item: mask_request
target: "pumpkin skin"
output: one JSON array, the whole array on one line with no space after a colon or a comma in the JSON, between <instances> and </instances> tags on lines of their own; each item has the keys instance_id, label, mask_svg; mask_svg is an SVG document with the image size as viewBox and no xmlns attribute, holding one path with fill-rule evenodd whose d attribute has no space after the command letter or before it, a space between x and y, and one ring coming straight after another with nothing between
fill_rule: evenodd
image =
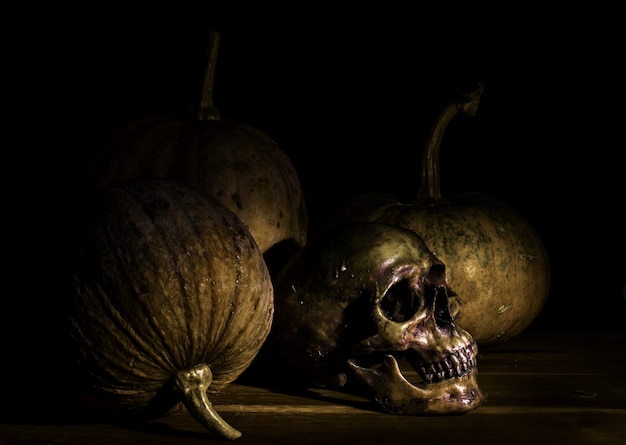
<instances>
[{"instance_id":1,"label":"pumpkin skin","mask_svg":"<svg viewBox=\"0 0 626 445\"><path fill-rule=\"evenodd\" d=\"M455 324L468 331L479 345L485 346L505 341L521 333L540 313L548 296L550 280L548 257L544 245L532 226L511 208L484 195L473 193L454 196L449 203L429 206L407 205L383 196L377 198L373 196L361 197L353 199L337 218L348 220L383 222L408 228L422 236L433 253L448 265L448 278L462 302L460 314L455 317Z\"/></svg>"},{"instance_id":2,"label":"pumpkin skin","mask_svg":"<svg viewBox=\"0 0 626 445\"><path fill-rule=\"evenodd\" d=\"M97 181L94 188L98 189L130 179L147 178L171 178L208 193L218 198L245 223L264 254L284 241L300 247L306 243L307 233L307 214L304 196L296 171L287 156L274 141L256 128L227 119L203 121L171 117L152 117L134 122L117 134L96 163L96 169L90 176Z\"/></svg>"},{"instance_id":3,"label":"pumpkin skin","mask_svg":"<svg viewBox=\"0 0 626 445\"><path fill-rule=\"evenodd\" d=\"M116 132L109 143L94 157L87 173L87 182L97 189L130 179L147 178L172 178L217 197L246 224L263 253L278 249L289 250L289 254L306 243L308 227L307 210L303 191L296 171L289 158L274 140L255 127L224 118L213 104L213 83L220 33L212 32L210 42L210 54L200 104L195 118L171 116L156 116L137 120Z\"/></svg>"},{"instance_id":4,"label":"pumpkin skin","mask_svg":"<svg viewBox=\"0 0 626 445\"><path fill-rule=\"evenodd\" d=\"M82 402L102 413L130 419L148 419L167 415L181 400L194 417L212 432L233 440L241 434L225 423L212 409L206 397L219 391L239 376L256 356L269 332L273 315L273 286L261 252L244 224L219 201L173 181L152 180L130 182L106 188L98 193L78 241L67 308L69 324L69 349L76 362L73 388Z\"/></svg>"},{"instance_id":5,"label":"pumpkin skin","mask_svg":"<svg viewBox=\"0 0 626 445\"><path fill-rule=\"evenodd\" d=\"M375 221L406 227L422 237L436 257L446 264L449 281L462 301L462 308L454 323L468 331L479 345L486 346L505 341L521 333L540 313L548 296L550 287L550 264L544 244L530 223L512 208L484 194L476 193L462 193L448 198L441 195L439 179L439 151L442 138L449 121L460 112L472 116L476 111L483 86L479 85L466 99L449 105L443 110L434 126L423 155L421 185L415 200L411 202L401 202L390 196L372 194L355 197L330 217L328 224L332 226L344 221Z\"/></svg>"}]
</instances>

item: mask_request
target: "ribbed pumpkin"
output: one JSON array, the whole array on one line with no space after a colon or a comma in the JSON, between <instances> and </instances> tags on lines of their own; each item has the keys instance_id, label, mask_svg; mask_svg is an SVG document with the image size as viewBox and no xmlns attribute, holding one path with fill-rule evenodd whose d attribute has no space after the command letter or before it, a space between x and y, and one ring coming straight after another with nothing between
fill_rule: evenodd
<instances>
[{"instance_id":1,"label":"ribbed pumpkin","mask_svg":"<svg viewBox=\"0 0 626 445\"><path fill-rule=\"evenodd\" d=\"M275 141L257 128L233 120L223 119L213 102L213 88L220 34L214 31L210 35L209 56L200 103L195 118L175 116L157 116L136 120L120 130L94 159L86 179L97 189L125 180L139 178L172 178L216 196L246 224L263 253L280 248L293 250L306 244L308 221L304 194L295 168L286 154Z\"/></svg>"},{"instance_id":2,"label":"ribbed pumpkin","mask_svg":"<svg viewBox=\"0 0 626 445\"><path fill-rule=\"evenodd\" d=\"M442 196L440 188L439 155L442 138L450 121L459 113L473 116L477 110L484 86L480 84L460 101L455 101L445 106L436 121L423 152L421 182L416 198L411 202L400 202L392 197L380 195L365 195L354 198L331 217L329 226L342 221L359 220L383 222L409 228L422 237L435 255L447 265L449 282L462 301L462 310L454 322L469 332L480 345L491 345L511 338L522 332L540 313L548 296L550 284L550 268L547 253L542 240L528 221L512 208L493 198L479 193L463 193L449 198Z\"/></svg>"},{"instance_id":3,"label":"ribbed pumpkin","mask_svg":"<svg viewBox=\"0 0 626 445\"><path fill-rule=\"evenodd\" d=\"M206 394L215 394L239 376L249 365L257 354L270 330L273 316L273 286L261 252L244 224L219 201L173 181L151 180L130 182L106 188L97 193L76 245L76 260L72 264L71 292L67 307L69 318L69 350L76 363L72 387L86 405L106 414L133 419L149 419L167 414L181 400L193 416L209 430L231 440L241 435L215 412Z\"/></svg>"}]
</instances>

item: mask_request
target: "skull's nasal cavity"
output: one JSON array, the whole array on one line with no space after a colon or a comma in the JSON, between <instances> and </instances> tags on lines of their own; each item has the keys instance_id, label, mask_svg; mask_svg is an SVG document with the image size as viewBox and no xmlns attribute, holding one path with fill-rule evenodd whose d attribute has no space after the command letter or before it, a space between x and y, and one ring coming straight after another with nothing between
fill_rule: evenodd
<instances>
[{"instance_id":1,"label":"skull's nasal cavity","mask_svg":"<svg viewBox=\"0 0 626 445\"><path fill-rule=\"evenodd\" d=\"M435 311L434 313L436 322L440 326L445 326L450 324L453 322L453 318L451 314L447 290L444 286L440 286L435 289L435 295L434 299L435 305Z\"/></svg>"},{"instance_id":2,"label":"skull's nasal cavity","mask_svg":"<svg viewBox=\"0 0 626 445\"><path fill-rule=\"evenodd\" d=\"M423 295L417 293L415 287L411 285L408 280L400 280L388 289L380 303L380 308L385 316L390 320L396 322L402 322L411 319L417 311L423 307L424 301Z\"/></svg>"},{"instance_id":3,"label":"skull's nasal cavity","mask_svg":"<svg viewBox=\"0 0 626 445\"><path fill-rule=\"evenodd\" d=\"M453 318L451 314L448 296L448 287L446 286L445 271L445 266L441 265L435 265L429 270L428 277L428 284L426 288L427 299L434 302L434 311L435 319L438 325L443 326L449 325L453 322Z\"/></svg>"}]
</instances>

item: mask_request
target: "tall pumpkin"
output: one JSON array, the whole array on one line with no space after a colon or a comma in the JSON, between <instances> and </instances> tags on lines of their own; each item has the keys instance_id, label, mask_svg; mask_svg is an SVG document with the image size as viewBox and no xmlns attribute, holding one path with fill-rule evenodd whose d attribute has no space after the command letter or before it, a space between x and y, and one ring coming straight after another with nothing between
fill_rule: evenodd
<instances>
[{"instance_id":1,"label":"tall pumpkin","mask_svg":"<svg viewBox=\"0 0 626 445\"><path fill-rule=\"evenodd\" d=\"M222 437L233 439L242 435L222 419L213 408L208 398L237 378L252 362L269 333L273 315L273 289L268 270L258 246L243 223L217 199L204 196L182 184L164 180L131 182L109 187L98 192L78 238L67 307L70 357L75 364L70 386L83 404L105 414L128 419L149 419L165 415L181 401L195 418L209 430Z\"/></svg>"},{"instance_id":2,"label":"tall pumpkin","mask_svg":"<svg viewBox=\"0 0 626 445\"><path fill-rule=\"evenodd\" d=\"M461 327L470 332L479 345L488 345L504 341L521 333L540 313L548 296L550 284L550 267L546 249L540 237L528 221L512 208L499 201L480 193L464 193L446 198L441 194L439 159L440 147L447 125L458 113L473 116L477 110L484 86L480 84L460 100L448 104L440 113L433 127L423 153L420 188L413 202L400 202L392 197L380 195L358 196L337 211L330 219L329 224L334 225L341 221L358 220L384 222L409 228L423 238L432 251L447 267L449 281L462 302L461 314L454 321Z\"/></svg>"},{"instance_id":3,"label":"tall pumpkin","mask_svg":"<svg viewBox=\"0 0 626 445\"><path fill-rule=\"evenodd\" d=\"M248 226L263 253L279 249L293 251L306 243L308 226L307 210L303 191L295 168L286 154L275 141L257 128L236 121L223 118L213 102L213 89L220 34L212 31L209 41L209 55L200 102L195 118L171 116L155 116L133 121L114 135L111 141L95 156L87 174L87 181L97 189L129 179L144 178L172 178L216 196Z\"/></svg>"}]
</instances>

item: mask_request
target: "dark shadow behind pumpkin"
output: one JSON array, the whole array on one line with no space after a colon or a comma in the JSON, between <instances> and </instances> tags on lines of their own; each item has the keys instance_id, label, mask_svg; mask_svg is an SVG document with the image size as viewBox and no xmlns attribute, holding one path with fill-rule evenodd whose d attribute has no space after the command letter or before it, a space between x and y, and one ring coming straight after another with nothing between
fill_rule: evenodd
<instances>
[{"instance_id":1,"label":"dark shadow behind pumpkin","mask_svg":"<svg viewBox=\"0 0 626 445\"><path fill-rule=\"evenodd\" d=\"M55 423L82 417L69 396L66 386L69 377L67 365L68 361L64 347L64 294L68 281L70 260L80 223L83 201L79 194L69 191L61 185L53 185L32 192L34 196L16 198L9 203L6 222L8 226L4 233L2 256L4 266L1 291L4 307L0 316L0 346L3 352L3 364L0 368L0 378L3 383L2 402L0 406L0 420L5 421L31 423Z\"/></svg>"}]
</instances>

